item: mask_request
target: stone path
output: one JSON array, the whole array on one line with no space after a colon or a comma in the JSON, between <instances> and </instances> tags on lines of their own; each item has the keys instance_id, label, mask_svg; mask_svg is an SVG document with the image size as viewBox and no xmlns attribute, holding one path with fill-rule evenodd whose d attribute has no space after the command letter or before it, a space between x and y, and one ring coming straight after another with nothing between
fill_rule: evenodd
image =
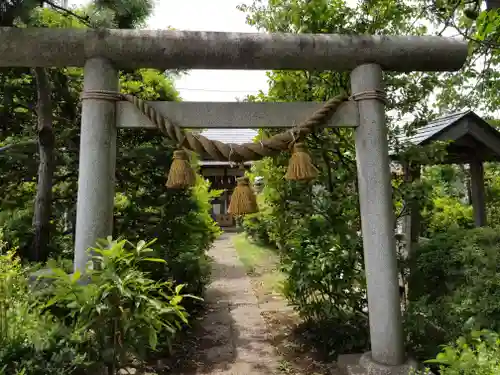
<instances>
[{"instance_id":1,"label":"stone path","mask_svg":"<svg viewBox=\"0 0 500 375\"><path fill-rule=\"evenodd\" d=\"M204 335L200 346L204 349L197 352L195 360L198 364L196 374L215 375L274 375L278 373L278 367L281 359L277 354L268 339L269 335L249 279L232 243L232 233L225 233L218 239L209 253L213 260L212 282L207 291L205 299L208 307L208 311L202 323Z\"/></svg>"}]
</instances>

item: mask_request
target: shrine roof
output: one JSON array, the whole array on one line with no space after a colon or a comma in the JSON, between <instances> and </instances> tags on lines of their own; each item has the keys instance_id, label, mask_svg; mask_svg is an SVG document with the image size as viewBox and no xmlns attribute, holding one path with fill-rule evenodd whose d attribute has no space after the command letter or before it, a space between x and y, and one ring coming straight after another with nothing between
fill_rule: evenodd
<instances>
[{"instance_id":1,"label":"shrine roof","mask_svg":"<svg viewBox=\"0 0 500 375\"><path fill-rule=\"evenodd\" d=\"M218 129L214 128L202 131L200 134L211 140L219 141L221 142L238 144L249 143L253 142L255 138L258 134L258 130L254 129ZM227 166L231 164L227 161L201 160L200 165L208 167L209 166ZM251 165L251 161L244 164L247 165Z\"/></svg>"},{"instance_id":2,"label":"shrine roof","mask_svg":"<svg viewBox=\"0 0 500 375\"><path fill-rule=\"evenodd\" d=\"M477 158L483 161L500 161L500 132L481 117L471 110L457 112L448 114L431 121L426 125L417 129L408 135L401 135L397 138L399 142L407 142L414 145L420 145L424 146L436 141L449 141L448 150L448 155L443 162L448 163L469 163L473 158Z\"/></svg>"}]
</instances>

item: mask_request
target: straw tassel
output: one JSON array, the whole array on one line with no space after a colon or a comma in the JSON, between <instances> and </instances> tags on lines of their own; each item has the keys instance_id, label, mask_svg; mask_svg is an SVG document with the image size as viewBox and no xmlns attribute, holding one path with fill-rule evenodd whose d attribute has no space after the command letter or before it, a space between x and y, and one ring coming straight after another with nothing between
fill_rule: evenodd
<instances>
[{"instance_id":1,"label":"straw tassel","mask_svg":"<svg viewBox=\"0 0 500 375\"><path fill-rule=\"evenodd\" d=\"M172 165L171 165L166 184L166 188L178 189L182 189L194 186L196 180L196 176L189 162L188 154L183 150L176 150L174 152Z\"/></svg>"},{"instance_id":2,"label":"straw tassel","mask_svg":"<svg viewBox=\"0 0 500 375\"><path fill-rule=\"evenodd\" d=\"M239 216L258 212L258 207L255 194L253 190L250 185L249 177L238 177L237 180L237 185L233 192L228 210L228 213L234 216Z\"/></svg>"},{"instance_id":3,"label":"straw tassel","mask_svg":"<svg viewBox=\"0 0 500 375\"><path fill-rule=\"evenodd\" d=\"M291 156L285 178L289 180L309 181L316 178L318 174L318 170L312 163L311 157L307 151L306 147L304 143L296 143L294 146L292 155Z\"/></svg>"}]
</instances>

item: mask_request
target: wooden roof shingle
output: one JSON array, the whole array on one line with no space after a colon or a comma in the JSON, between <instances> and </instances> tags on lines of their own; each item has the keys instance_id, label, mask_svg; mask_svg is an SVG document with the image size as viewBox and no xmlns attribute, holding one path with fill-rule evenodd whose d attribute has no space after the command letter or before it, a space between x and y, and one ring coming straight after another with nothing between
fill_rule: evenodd
<instances>
[{"instance_id":1,"label":"wooden roof shingle","mask_svg":"<svg viewBox=\"0 0 500 375\"><path fill-rule=\"evenodd\" d=\"M424 146L435 141L440 141L451 142L448 146L448 154L444 162L447 163L467 163L474 159L478 159L484 161L500 161L500 132L486 121L471 110L452 113L431 121L426 125L417 129L410 135L401 135L397 137L400 142L407 142L411 144Z\"/></svg>"}]
</instances>

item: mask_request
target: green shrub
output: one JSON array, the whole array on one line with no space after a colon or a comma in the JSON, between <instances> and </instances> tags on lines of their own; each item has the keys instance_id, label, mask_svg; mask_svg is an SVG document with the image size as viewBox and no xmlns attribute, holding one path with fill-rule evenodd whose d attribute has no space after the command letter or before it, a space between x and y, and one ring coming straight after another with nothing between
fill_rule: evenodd
<instances>
[{"instance_id":1,"label":"green shrub","mask_svg":"<svg viewBox=\"0 0 500 375\"><path fill-rule=\"evenodd\" d=\"M340 353L363 351L368 348L368 320L366 312L366 301L361 239L357 232L359 228L358 203L352 176L348 174L336 177L326 174L311 183L287 181L284 177L289 156L282 155L275 159L264 159L257 167L256 174L264 177L265 185L258 197L260 213L245 218L244 224L247 234L257 241L267 242L279 250L281 269L285 277L283 284L283 293L287 300L301 316L303 323L299 329L301 336L323 352L334 357Z\"/></svg>"},{"instance_id":2,"label":"green shrub","mask_svg":"<svg viewBox=\"0 0 500 375\"><path fill-rule=\"evenodd\" d=\"M202 294L209 277L210 269L209 262L206 252L220 232L220 229L210 216L211 198L221 193L217 191L209 191L209 185L204 179L198 178L196 186L189 191L166 190L149 202L152 206L146 210L141 201L122 196L121 206L117 207L115 226L115 232L118 237L125 237L132 241L138 241L142 238L156 238L157 240L152 246L155 256L165 260L164 264L157 263L146 265L144 270L151 273L152 277L157 280L172 280L180 284L186 284L186 292L198 295Z\"/></svg>"},{"instance_id":3,"label":"green shrub","mask_svg":"<svg viewBox=\"0 0 500 375\"><path fill-rule=\"evenodd\" d=\"M78 347L80 342L77 336L72 336L66 327L53 316L44 310L41 304L30 291L25 272L13 250L0 255L0 375L70 375L88 368L85 355L79 352Z\"/></svg>"},{"instance_id":4,"label":"green shrub","mask_svg":"<svg viewBox=\"0 0 500 375\"><path fill-rule=\"evenodd\" d=\"M164 260L150 257L154 252L144 240L133 246L128 241L113 241L109 239L104 245L92 250L94 267L87 269L84 277L78 272L71 274L55 267L46 276L52 280L42 288L28 284L26 271L12 251L0 256L0 375L67 375L87 373L99 373L105 367L111 375L132 360L145 360L149 353L160 348L167 348L172 340L188 321L189 315L184 306L185 297L193 297L181 294L184 285L166 281L155 281L141 269L144 263L165 264Z\"/></svg>"},{"instance_id":5,"label":"green shrub","mask_svg":"<svg viewBox=\"0 0 500 375\"><path fill-rule=\"evenodd\" d=\"M250 214L245 216L243 220L243 228L246 234L250 237L257 243L265 246L274 245L271 240L269 236L270 229L269 220L270 220L269 215L265 212L260 211L254 214Z\"/></svg>"},{"instance_id":6,"label":"green shrub","mask_svg":"<svg viewBox=\"0 0 500 375\"><path fill-rule=\"evenodd\" d=\"M302 239L298 246L291 246L282 253L282 269L286 276L284 283L283 292L289 303L298 311L310 333L315 335L315 341L333 355L352 352L361 351L368 348L368 318L366 312L366 305L364 273L360 261L361 248L359 241L355 239L351 242L343 241L341 237L335 237L328 234L324 227L329 224L317 218L310 221L302 234Z\"/></svg>"},{"instance_id":7,"label":"green shrub","mask_svg":"<svg viewBox=\"0 0 500 375\"><path fill-rule=\"evenodd\" d=\"M474 228L474 224L471 205L464 204L457 198L449 196L441 196L433 198L430 206L422 210L422 224L425 229L423 235L429 237L439 233L445 233L451 230L460 228L463 229L470 229Z\"/></svg>"},{"instance_id":8,"label":"green shrub","mask_svg":"<svg viewBox=\"0 0 500 375\"><path fill-rule=\"evenodd\" d=\"M113 232L117 238L126 238L134 242L144 238L157 238L155 245L156 256L168 262L164 265L149 268L156 280L174 280L179 283L186 284L187 292L201 295L208 280L210 267L205 253L219 234L220 229L210 216L211 200L221 192L209 189L209 183L199 176L194 187L187 191L178 191L165 188L165 169L171 161L171 152L158 144L155 150L147 147L127 151L138 151L129 156L121 155L117 170L117 180ZM16 194L20 196L11 202L2 202L0 213L0 229L10 248L17 248L20 258L28 261L33 239L32 223L35 186L32 182L21 184ZM76 218L73 211L76 189L63 188L67 183L54 186L53 224L48 252L51 258L73 260L73 231ZM139 162L144 165L144 170L137 175L133 172ZM155 143L161 144L162 139L151 133Z\"/></svg>"},{"instance_id":9,"label":"green shrub","mask_svg":"<svg viewBox=\"0 0 500 375\"><path fill-rule=\"evenodd\" d=\"M150 257L153 251L149 246L153 244L141 241L135 246L124 240L115 242L109 239L101 247L92 249L94 265L93 269L88 269L84 277L78 272L71 275L60 269L53 269L50 277L54 279L52 286L49 290L50 298L45 307L58 307L60 311L65 311L65 322L69 325L72 332L82 334L86 343L85 351L89 359L93 362L105 364L111 375L132 355L138 358L143 358L147 355L148 349L155 350L158 343L158 336L163 333L162 340L166 340L165 344L169 344L171 340L187 321L188 314L181 304L183 297L180 293L184 285L174 286L171 281L163 282L155 281L141 270L141 263L165 263L164 260Z\"/></svg>"},{"instance_id":10,"label":"green shrub","mask_svg":"<svg viewBox=\"0 0 500 375\"><path fill-rule=\"evenodd\" d=\"M27 208L20 207L9 209L2 209L0 212L0 227L2 231L2 236L8 248L14 248L18 249L21 255L25 255L27 252L27 248L31 245L32 231L32 223L33 213L32 202Z\"/></svg>"},{"instance_id":11,"label":"green shrub","mask_svg":"<svg viewBox=\"0 0 500 375\"><path fill-rule=\"evenodd\" d=\"M416 264L414 264L410 280L409 306L406 312L405 323L411 348L415 349L420 358L435 356L438 345L446 344L463 334L469 322L473 321L483 327L496 331L500 330L500 275L497 270L500 259L500 231L496 228L479 228L468 230L451 230L446 233L439 234L424 242L418 247Z\"/></svg>"},{"instance_id":12,"label":"green shrub","mask_svg":"<svg viewBox=\"0 0 500 375\"><path fill-rule=\"evenodd\" d=\"M440 375L491 375L500 373L500 339L498 334L494 332L485 330L473 331L469 335L458 338L453 345L445 345L435 359L426 361L429 364L439 365L439 371Z\"/></svg>"}]
</instances>

